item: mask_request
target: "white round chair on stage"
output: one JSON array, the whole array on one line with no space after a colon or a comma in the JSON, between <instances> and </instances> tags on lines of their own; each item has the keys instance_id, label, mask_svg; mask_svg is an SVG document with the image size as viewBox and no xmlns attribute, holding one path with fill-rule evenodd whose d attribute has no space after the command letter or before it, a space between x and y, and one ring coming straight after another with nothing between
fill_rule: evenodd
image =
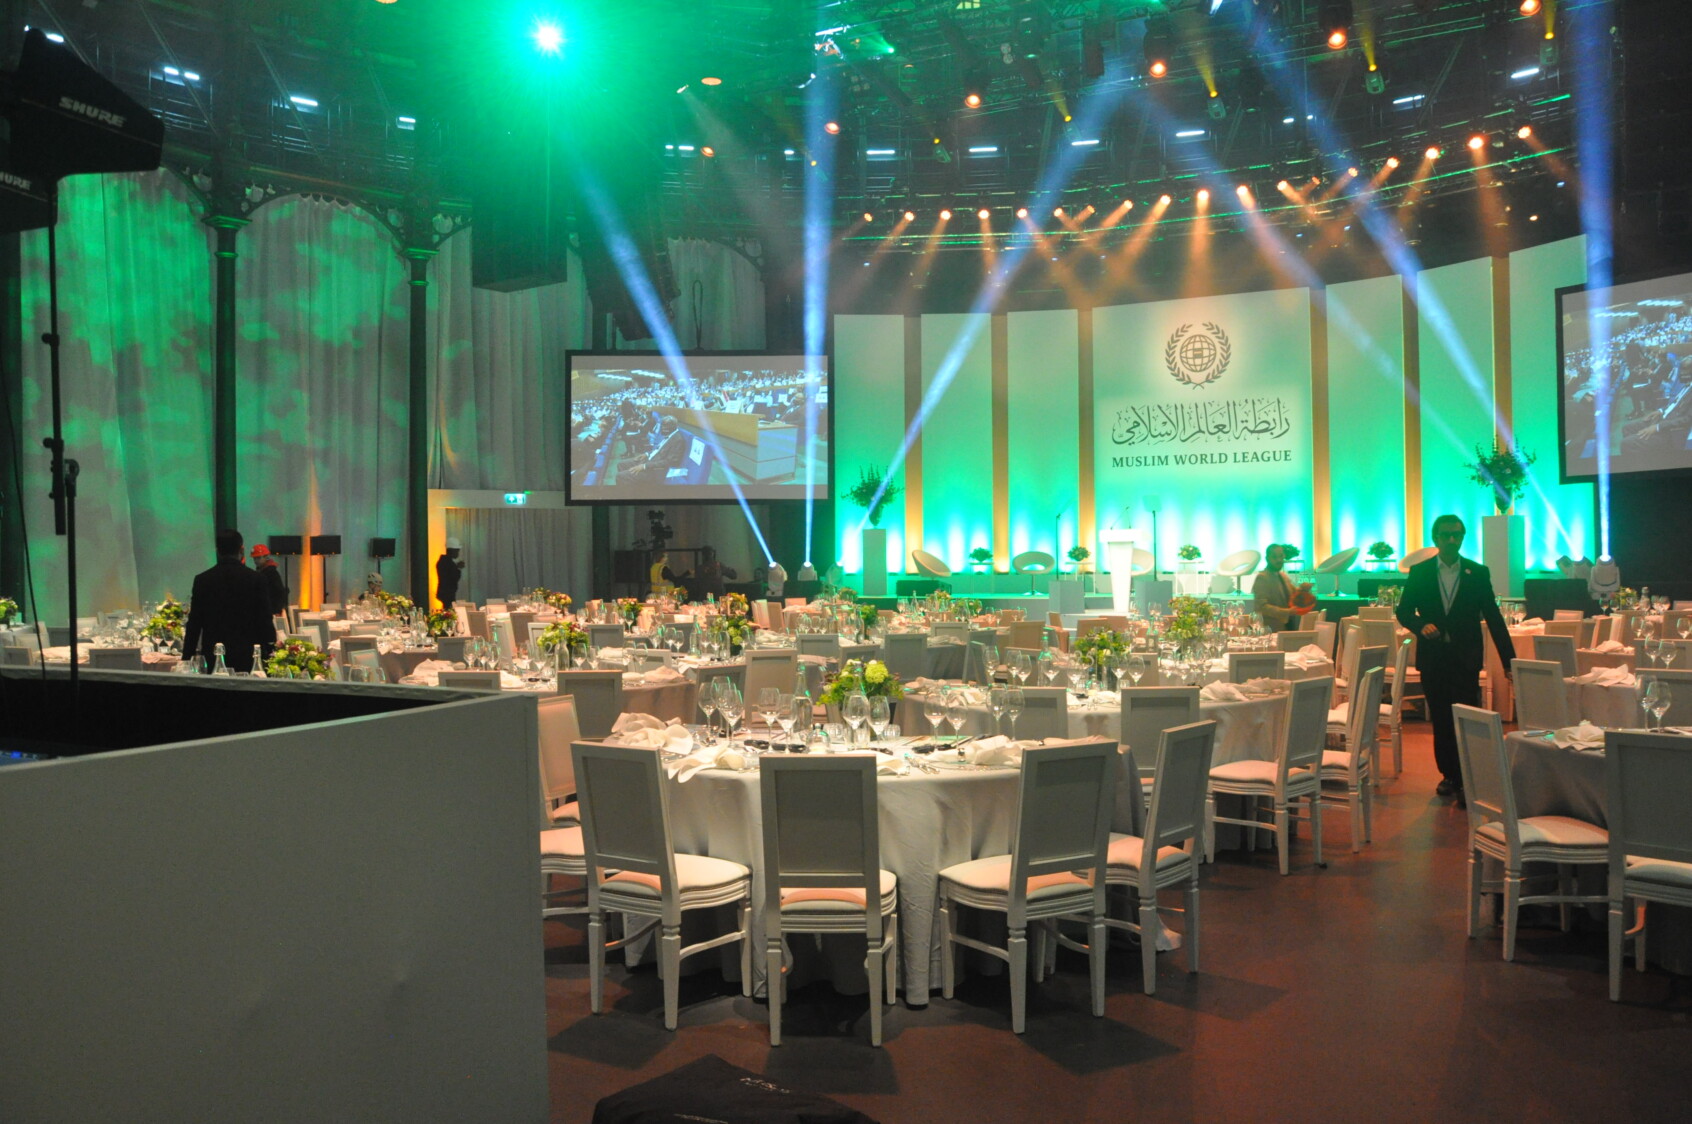
<instances>
[{"instance_id":1,"label":"white round chair on stage","mask_svg":"<svg viewBox=\"0 0 1692 1124\"><path fill-rule=\"evenodd\" d=\"M912 549L911 554L911 559L916 572L934 578L948 578L952 576L952 571L946 563L935 555L922 549Z\"/></svg>"},{"instance_id":2,"label":"white round chair on stage","mask_svg":"<svg viewBox=\"0 0 1692 1124\"><path fill-rule=\"evenodd\" d=\"M1339 575L1349 569L1355 561L1360 551L1360 547L1354 546L1330 556L1319 563L1313 570L1318 574L1331 574L1334 578L1334 595L1339 593Z\"/></svg>"},{"instance_id":3,"label":"white round chair on stage","mask_svg":"<svg viewBox=\"0 0 1692 1124\"><path fill-rule=\"evenodd\" d=\"M1151 551L1136 547L1132 551L1132 562L1130 572L1130 577L1139 577L1151 574L1154 567L1154 559Z\"/></svg>"},{"instance_id":4,"label":"white round chair on stage","mask_svg":"<svg viewBox=\"0 0 1692 1124\"><path fill-rule=\"evenodd\" d=\"M1254 549L1242 549L1229 554L1219 561L1214 572L1218 576L1232 580L1235 594L1240 592L1240 578L1254 572L1263 558L1261 552Z\"/></svg>"},{"instance_id":5,"label":"white round chair on stage","mask_svg":"<svg viewBox=\"0 0 1692 1124\"><path fill-rule=\"evenodd\" d=\"M1435 556L1438 552L1437 547L1424 547L1406 554L1398 563L1398 570L1402 573L1408 573L1413 566Z\"/></svg>"},{"instance_id":6,"label":"white round chair on stage","mask_svg":"<svg viewBox=\"0 0 1692 1124\"><path fill-rule=\"evenodd\" d=\"M1054 556L1046 552L1035 550L1029 550L1016 555L1011 561L1013 572L1030 576L1030 596L1036 592L1035 576L1051 573L1057 564Z\"/></svg>"}]
</instances>

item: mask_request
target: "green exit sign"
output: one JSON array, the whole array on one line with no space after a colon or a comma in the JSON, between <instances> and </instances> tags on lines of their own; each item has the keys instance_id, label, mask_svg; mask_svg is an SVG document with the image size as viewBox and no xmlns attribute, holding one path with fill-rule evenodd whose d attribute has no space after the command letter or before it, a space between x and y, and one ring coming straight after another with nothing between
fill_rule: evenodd
<instances>
[{"instance_id":1,"label":"green exit sign","mask_svg":"<svg viewBox=\"0 0 1692 1124\"><path fill-rule=\"evenodd\" d=\"M528 500L529 493L525 492L516 492L504 494L504 502L509 505L526 505Z\"/></svg>"}]
</instances>

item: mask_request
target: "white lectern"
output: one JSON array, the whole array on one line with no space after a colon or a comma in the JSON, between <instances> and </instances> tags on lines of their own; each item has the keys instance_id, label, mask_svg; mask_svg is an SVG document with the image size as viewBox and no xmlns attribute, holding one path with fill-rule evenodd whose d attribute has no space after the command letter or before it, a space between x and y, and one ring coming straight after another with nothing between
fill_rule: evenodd
<instances>
[{"instance_id":1,"label":"white lectern","mask_svg":"<svg viewBox=\"0 0 1692 1124\"><path fill-rule=\"evenodd\" d=\"M1130 591L1136 531L1125 528L1107 530L1099 533L1099 541L1106 569L1112 574L1112 601L1114 614L1127 615L1131 602Z\"/></svg>"}]
</instances>

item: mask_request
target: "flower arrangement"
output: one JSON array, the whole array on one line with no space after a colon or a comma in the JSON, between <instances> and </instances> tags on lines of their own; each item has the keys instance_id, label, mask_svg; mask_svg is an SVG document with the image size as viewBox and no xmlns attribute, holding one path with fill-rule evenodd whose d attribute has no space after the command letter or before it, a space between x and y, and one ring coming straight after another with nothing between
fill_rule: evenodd
<instances>
[{"instance_id":1,"label":"flower arrangement","mask_svg":"<svg viewBox=\"0 0 1692 1124\"><path fill-rule=\"evenodd\" d=\"M904 698L903 683L880 660L860 661L855 659L846 661L842 668L825 686L819 701L825 704L841 705L849 695L861 690L868 697L884 696L890 699Z\"/></svg>"},{"instance_id":2,"label":"flower arrangement","mask_svg":"<svg viewBox=\"0 0 1692 1124\"><path fill-rule=\"evenodd\" d=\"M1164 635L1177 641L1191 641L1201 639L1208 630L1215 617L1214 607L1204 599L1184 595L1171 598L1169 607L1173 615L1164 630Z\"/></svg>"},{"instance_id":3,"label":"flower arrangement","mask_svg":"<svg viewBox=\"0 0 1692 1124\"><path fill-rule=\"evenodd\" d=\"M679 605L688 603L689 595L685 587L678 584L672 586L671 596L674 601Z\"/></svg>"},{"instance_id":4,"label":"flower arrangement","mask_svg":"<svg viewBox=\"0 0 1692 1124\"><path fill-rule=\"evenodd\" d=\"M1537 453L1523 452L1519 447L1506 445L1495 440L1490 452L1485 451L1479 444L1475 446L1475 459L1464 466L1469 469L1469 479L1491 489L1497 510L1503 514L1519 499L1526 486L1528 468L1537 460Z\"/></svg>"},{"instance_id":5,"label":"flower arrangement","mask_svg":"<svg viewBox=\"0 0 1692 1124\"><path fill-rule=\"evenodd\" d=\"M856 591L845 587L835 590L835 597L840 601L849 603L856 602L858 595Z\"/></svg>"},{"instance_id":6,"label":"flower arrangement","mask_svg":"<svg viewBox=\"0 0 1692 1124\"><path fill-rule=\"evenodd\" d=\"M543 652L554 653L562 646L566 651L577 652L585 650L589 641L586 631L569 621L561 621L548 626L535 637L536 644Z\"/></svg>"},{"instance_id":7,"label":"flower arrangement","mask_svg":"<svg viewBox=\"0 0 1692 1124\"><path fill-rule=\"evenodd\" d=\"M148 638L159 643L168 643L181 640L185 632L186 611L182 605L167 595L150 619L144 631Z\"/></svg>"},{"instance_id":8,"label":"flower arrangement","mask_svg":"<svg viewBox=\"0 0 1692 1124\"><path fill-rule=\"evenodd\" d=\"M632 628L637 624L642 605L640 600L632 597L616 598L615 606L618 614L622 617L625 627Z\"/></svg>"},{"instance_id":9,"label":"flower arrangement","mask_svg":"<svg viewBox=\"0 0 1692 1124\"><path fill-rule=\"evenodd\" d=\"M455 635L458 623L456 614L450 611L443 610L429 613L424 621L429 636L437 638Z\"/></svg>"},{"instance_id":10,"label":"flower arrangement","mask_svg":"<svg viewBox=\"0 0 1692 1124\"><path fill-rule=\"evenodd\" d=\"M0 597L0 625L10 624L19 612L19 607L16 601L9 597Z\"/></svg>"},{"instance_id":11,"label":"flower arrangement","mask_svg":"<svg viewBox=\"0 0 1692 1124\"><path fill-rule=\"evenodd\" d=\"M1624 586L1617 589L1611 600L1613 606L1618 609L1629 609L1638 604L1640 596L1637 590L1631 587Z\"/></svg>"},{"instance_id":12,"label":"flower arrangement","mask_svg":"<svg viewBox=\"0 0 1692 1124\"><path fill-rule=\"evenodd\" d=\"M1091 555L1091 551L1087 548L1078 544L1066 552L1066 557L1077 565L1077 567L1086 562Z\"/></svg>"},{"instance_id":13,"label":"flower arrangement","mask_svg":"<svg viewBox=\"0 0 1692 1124\"><path fill-rule=\"evenodd\" d=\"M716 629L728 642L731 655L739 653L755 631L755 624L744 615L727 614L716 617Z\"/></svg>"},{"instance_id":14,"label":"flower arrangement","mask_svg":"<svg viewBox=\"0 0 1692 1124\"><path fill-rule=\"evenodd\" d=\"M1202 553L1196 545L1192 544L1184 544L1177 550L1177 555L1180 560L1187 562L1197 561L1202 557Z\"/></svg>"},{"instance_id":15,"label":"flower arrangement","mask_svg":"<svg viewBox=\"0 0 1692 1124\"><path fill-rule=\"evenodd\" d=\"M1370 557L1378 561L1384 561L1392 557L1395 549L1388 543L1383 540L1377 541L1370 545L1367 552Z\"/></svg>"},{"instance_id":16,"label":"flower arrangement","mask_svg":"<svg viewBox=\"0 0 1692 1124\"><path fill-rule=\"evenodd\" d=\"M745 595L735 592L726 593L718 602L720 610L727 615L746 617L750 611L748 600Z\"/></svg>"},{"instance_id":17,"label":"flower arrangement","mask_svg":"<svg viewBox=\"0 0 1692 1124\"><path fill-rule=\"evenodd\" d=\"M1404 591L1402 585L1394 584L1381 587L1377 595L1377 604L1388 607L1397 607Z\"/></svg>"},{"instance_id":18,"label":"flower arrangement","mask_svg":"<svg viewBox=\"0 0 1692 1124\"><path fill-rule=\"evenodd\" d=\"M855 606L863 627L866 631L872 628L877 624L879 617L879 610L872 604L862 603Z\"/></svg>"},{"instance_id":19,"label":"flower arrangement","mask_svg":"<svg viewBox=\"0 0 1692 1124\"><path fill-rule=\"evenodd\" d=\"M412 600L408 597L383 590L377 590L374 595L388 616L397 618L407 616L415 610L415 606Z\"/></svg>"},{"instance_id":20,"label":"flower arrangement","mask_svg":"<svg viewBox=\"0 0 1692 1124\"><path fill-rule=\"evenodd\" d=\"M1101 670L1115 657L1128 655L1130 648L1130 634L1100 628L1074 641L1073 650L1077 657Z\"/></svg>"},{"instance_id":21,"label":"flower arrangement","mask_svg":"<svg viewBox=\"0 0 1692 1124\"><path fill-rule=\"evenodd\" d=\"M533 592L535 600L539 603L549 606L561 613L569 611L573 604L573 600L568 594L551 590L545 587L537 587Z\"/></svg>"},{"instance_id":22,"label":"flower arrangement","mask_svg":"<svg viewBox=\"0 0 1692 1124\"><path fill-rule=\"evenodd\" d=\"M879 467L861 469L859 481L844 494L855 505L867 509L867 519L870 527L878 527L885 510L902 492L902 486L890 479L885 480Z\"/></svg>"},{"instance_id":23,"label":"flower arrangement","mask_svg":"<svg viewBox=\"0 0 1692 1124\"><path fill-rule=\"evenodd\" d=\"M1282 543L1281 546L1283 553L1283 558L1285 562L1290 563L1301 557L1301 550L1297 545L1289 543Z\"/></svg>"},{"instance_id":24,"label":"flower arrangement","mask_svg":"<svg viewBox=\"0 0 1692 1124\"><path fill-rule=\"evenodd\" d=\"M291 638L277 644L265 668L267 676L271 678L290 678L327 679L329 672L329 655L309 641Z\"/></svg>"},{"instance_id":25,"label":"flower arrangement","mask_svg":"<svg viewBox=\"0 0 1692 1124\"><path fill-rule=\"evenodd\" d=\"M983 546L972 549L968 555L971 562L976 565L986 565L991 563L993 555L991 549Z\"/></svg>"}]
</instances>

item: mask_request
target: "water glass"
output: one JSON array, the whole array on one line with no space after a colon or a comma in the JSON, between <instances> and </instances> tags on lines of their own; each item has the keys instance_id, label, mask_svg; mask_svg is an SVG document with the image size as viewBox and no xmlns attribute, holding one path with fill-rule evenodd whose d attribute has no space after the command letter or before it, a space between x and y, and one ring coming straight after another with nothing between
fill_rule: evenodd
<instances>
[{"instance_id":1,"label":"water glass","mask_svg":"<svg viewBox=\"0 0 1692 1124\"><path fill-rule=\"evenodd\" d=\"M890 700L885 696L878 696L870 700L868 722L875 736L879 740L885 737L885 732L890 722L891 716L891 709Z\"/></svg>"},{"instance_id":2,"label":"water glass","mask_svg":"<svg viewBox=\"0 0 1692 1124\"><path fill-rule=\"evenodd\" d=\"M870 718L870 706L868 698L860 692L854 692L846 698L841 708L844 719L854 732L862 726Z\"/></svg>"},{"instance_id":3,"label":"water glass","mask_svg":"<svg viewBox=\"0 0 1692 1124\"><path fill-rule=\"evenodd\" d=\"M951 692L946 699L946 720L952 728L954 736L961 736L961 731L967 719L967 704L961 692Z\"/></svg>"},{"instance_id":4,"label":"water glass","mask_svg":"<svg viewBox=\"0 0 1692 1124\"><path fill-rule=\"evenodd\" d=\"M996 687L988 689L988 709L994 720L995 733L1002 733L1001 719L1005 711L1005 689Z\"/></svg>"},{"instance_id":5,"label":"water glass","mask_svg":"<svg viewBox=\"0 0 1692 1124\"><path fill-rule=\"evenodd\" d=\"M931 736L938 738L941 724L946 721L946 702L943 691L933 690L924 698L924 717L931 727Z\"/></svg>"},{"instance_id":6,"label":"water glass","mask_svg":"<svg viewBox=\"0 0 1692 1124\"><path fill-rule=\"evenodd\" d=\"M1011 726L1011 736L1014 741L1016 737L1016 729L1017 721L1025 707L1025 697L1023 689L1019 687L1010 687L1004 691L1004 713L1009 718Z\"/></svg>"}]
</instances>

